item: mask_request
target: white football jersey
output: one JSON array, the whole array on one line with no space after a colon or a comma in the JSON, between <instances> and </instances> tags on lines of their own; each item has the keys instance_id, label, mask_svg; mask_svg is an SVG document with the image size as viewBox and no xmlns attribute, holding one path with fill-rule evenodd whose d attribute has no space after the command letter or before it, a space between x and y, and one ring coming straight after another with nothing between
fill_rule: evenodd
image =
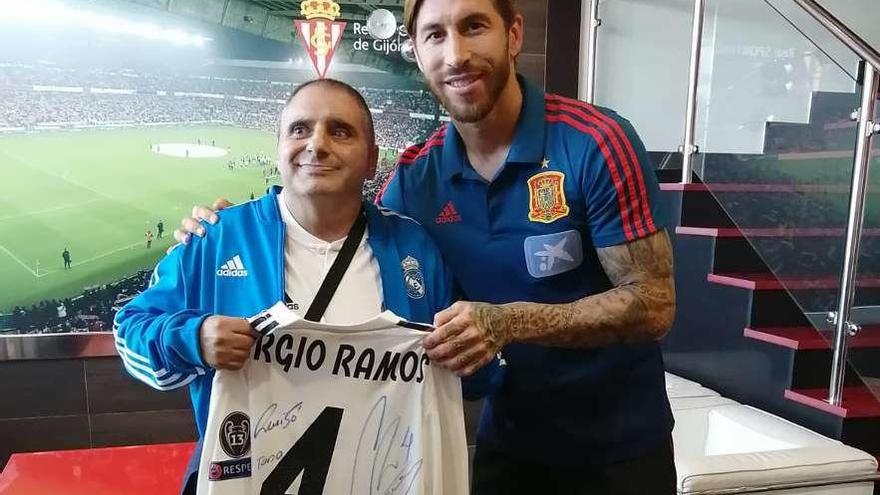
<instances>
[{"instance_id":1,"label":"white football jersey","mask_svg":"<svg viewBox=\"0 0 880 495\"><path fill-rule=\"evenodd\" d=\"M460 379L447 370L432 366L420 343L427 327L409 323L389 311L358 325L328 325L303 320L281 302L250 321L264 335L256 341L250 359L240 371L219 370L215 373L199 472L198 495L361 495L382 494L463 495L467 494L467 456Z\"/></svg>"}]
</instances>

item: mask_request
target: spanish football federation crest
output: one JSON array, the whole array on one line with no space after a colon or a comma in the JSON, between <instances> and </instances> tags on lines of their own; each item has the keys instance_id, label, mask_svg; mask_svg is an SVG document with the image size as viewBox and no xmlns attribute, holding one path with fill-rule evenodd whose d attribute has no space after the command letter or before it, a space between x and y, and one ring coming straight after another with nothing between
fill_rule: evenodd
<instances>
[{"instance_id":1,"label":"spanish football federation crest","mask_svg":"<svg viewBox=\"0 0 880 495\"><path fill-rule=\"evenodd\" d=\"M528 179L530 201L529 208L529 220L533 222L550 223L569 214L569 210L564 193L564 174L557 171L547 171L535 175Z\"/></svg>"},{"instance_id":2,"label":"spanish football federation crest","mask_svg":"<svg viewBox=\"0 0 880 495\"><path fill-rule=\"evenodd\" d=\"M307 20L294 20L296 29L303 41L310 58L319 78L324 78L330 65L333 56L343 35L346 22L333 22L340 14L339 4L332 0L306 0L301 3L301 13Z\"/></svg>"},{"instance_id":3,"label":"spanish football federation crest","mask_svg":"<svg viewBox=\"0 0 880 495\"><path fill-rule=\"evenodd\" d=\"M401 263L403 271L404 281L405 288L408 296L413 299L419 299L425 296L425 285L423 275L420 269L419 261L411 256L407 256Z\"/></svg>"}]
</instances>

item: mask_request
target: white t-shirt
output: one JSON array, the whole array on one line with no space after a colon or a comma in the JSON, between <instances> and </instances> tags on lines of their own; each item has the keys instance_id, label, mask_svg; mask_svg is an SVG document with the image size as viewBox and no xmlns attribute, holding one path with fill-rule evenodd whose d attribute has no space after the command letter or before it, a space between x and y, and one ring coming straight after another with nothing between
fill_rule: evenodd
<instances>
[{"instance_id":1,"label":"white t-shirt","mask_svg":"<svg viewBox=\"0 0 880 495\"><path fill-rule=\"evenodd\" d=\"M315 323L301 319L281 302L250 321L259 332L268 332L256 342L251 360L239 371L218 370L215 375L200 467L198 495L365 495L370 494L465 495L467 491L467 457L460 380L449 371L431 365L420 344L424 332L387 311L361 324L343 326Z\"/></svg>"},{"instance_id":2,"label":"white t-shirt","mask_svg":"<svg viewBox=\"0 0 880 495\"><path fill-rule=\"evenodd\" d=\"M299 317L304 317L313 299L343 244L346 238L329 243L314 236L307 231L295 220L279 193L277 200L282 219L286 227L286 234L284 254L285 264L285 289L292 302L292 309ZM369 234L367 230L321 321L326 323L343 324L361 322L380 314L383 305L382 288L378 264L367 241Z\"/></svg>"}]
</instances>

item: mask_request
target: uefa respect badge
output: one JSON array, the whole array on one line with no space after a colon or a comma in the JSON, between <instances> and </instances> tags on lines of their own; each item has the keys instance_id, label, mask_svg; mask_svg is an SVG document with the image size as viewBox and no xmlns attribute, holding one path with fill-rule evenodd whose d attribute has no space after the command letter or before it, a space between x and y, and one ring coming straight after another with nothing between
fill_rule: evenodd
<instances>
[{"instance_id":1,"label":"uefa respect badge","mask_svg":"<svg viewBox=\"0 0 880 495\"><path fill-rule=\"evenodd\" d=\"M343 35L346 24L345 22L334 22L340 15L340 6L334 0L306 0L301 3L301 14L306 20L294 20L296 29L304 43L311 61L319 78L325 78L334 54Z\"/></svg>"}]
</instances>

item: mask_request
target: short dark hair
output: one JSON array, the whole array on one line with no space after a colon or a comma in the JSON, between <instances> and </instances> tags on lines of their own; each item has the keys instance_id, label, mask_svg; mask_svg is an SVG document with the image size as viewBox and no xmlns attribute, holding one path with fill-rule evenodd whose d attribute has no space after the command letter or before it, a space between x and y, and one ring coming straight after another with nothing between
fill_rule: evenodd
<instances>
[{"instance_id":1,"label":"short dark hair","mask_svg":"<svg viewBox=\"0 0 880 495\"><path fill-rule=\"evenodd\" d=\"M404 0L404 26L412 39L416 31L416 20L420 9L424 0ZM506 28L510 28L513 23L514 18L517 12L515 4L515 0L492 0L496 10L502 18Z\"/></svg>"},{"instance_id":2,"label":"short dark hair","mask_svg":"<svg viewBox=\"0 0 880 495\"><path fill-rule=\"evenodd\" d=\"M296 87L287 98L282 109L282 113L288 106L298 93L307 87L315 85L327 86L342 90L354 98L361 110L367 122L368 128L368 135L371 146L376 144L375 129L373 117L368 105L363 96L354 88L348 84L335 79L325 78L323 79L313 79L303 83ZM279 127L279 138L281 131Z\"/></svg>"}]
</instances>

